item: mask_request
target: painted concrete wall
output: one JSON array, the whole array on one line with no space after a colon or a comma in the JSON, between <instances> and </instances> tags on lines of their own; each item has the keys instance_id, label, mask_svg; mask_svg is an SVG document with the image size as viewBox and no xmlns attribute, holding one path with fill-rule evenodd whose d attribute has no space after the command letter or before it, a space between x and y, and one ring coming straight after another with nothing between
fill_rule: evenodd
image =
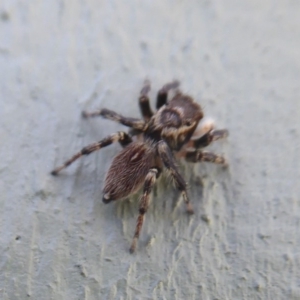
<instances>
[{"instance_id":1,"label":"painted concrete wall","mask_svg":"<svg viewBox=\"0 0 300 300\"><path fill-rule=\"evenodd\" d=\"M78 1L10 1L2 0L0 4L0 245L0 299L278 299L300 299L300 234L299 164L300 86L300 34L299 1L236 0L220 1L195 0L189 1ZM195 209L195 215L188 217L176 191L165 178L156 187L137 250L133 256L128 253L137 215L137 196L122 202L106 205L101 202L101 191L104 177L112 159L120 149L119 145L114 145L75 163L57 178L50 177L49 171L86 145L124 127L101 118L87 121L80 119L80 110L104 107L114 109L128 116L139 117L137 98L143 81L147 76L152 82L151 98L154 106L155 92L166 82L176 78L182 82L182 90L193 96L204 108L206 115L213 117L220 128L227 127L230 131L229 141L217 143L211 147L216 153L223 153L231 163L228 171L210 164L184 165L180 168L190 186L189 192Z\"/></svg>"}]
</instances>

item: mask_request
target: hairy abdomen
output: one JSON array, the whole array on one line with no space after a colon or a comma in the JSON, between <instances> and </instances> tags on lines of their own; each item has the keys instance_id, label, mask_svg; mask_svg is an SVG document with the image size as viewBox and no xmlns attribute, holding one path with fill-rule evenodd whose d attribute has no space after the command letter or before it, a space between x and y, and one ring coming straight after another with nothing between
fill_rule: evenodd
<instances>
[{"instance_id":1,"label":"hairy abdomen","mask_svg":"<svg viewBox=\"0 0 300 300\"><path fill-rule=\"evenodd\" d=\"M133 142L121 151L114 159L107 174L103 190L103 202L107 203L111 201L123 198L136 191L141 187L150 168L154 166L155 149L145 142Z\"/></svg>"}]
</instances>

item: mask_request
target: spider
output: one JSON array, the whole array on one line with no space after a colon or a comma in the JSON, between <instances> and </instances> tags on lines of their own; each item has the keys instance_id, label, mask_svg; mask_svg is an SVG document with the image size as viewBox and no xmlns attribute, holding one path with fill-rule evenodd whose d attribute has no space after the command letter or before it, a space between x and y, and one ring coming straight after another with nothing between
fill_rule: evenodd
<instances>
[{"instance_id":1,"label":"spider","mask_svg":"<svg viewBox=\"0 0 300 300\"><path fill-rule=\"evenodd\" d=\"M150 194L155 183L165 167L174 181L175 185L180 192L187 207L187 213L193 214L193 209L187 194L187 184L177 168L175 157L183 157L190 162L210 162L218 164L227 165L225 158L210 152L200 150L214 141L228 136L227 129L215 130L212 122L206 126L198 126L199 122L203 117L203 112L200 106L190 96L183 94L178 90L179 82L175 81L166 84L158 91L156 104L157 112L153 112L150 106L148 94L150 90L150 82L146 80L140 93L139 105L143 119L129 118L107 109L102 109L92 112L81 112L84 118L100 116L115 121L131 128L129 132L121 131L108 136L98 142L88 145L60 166L53 170L50 174L55 175L79 158L109 145L115 142L119 142L123 148L113 160L105 179L103 191L103 202L107 203L124 198L137 191L143 186L143 190L139 205L139 212L134 235L130 249L131 254L135 251L137 243L149 204ZM168 102L168 91L175 90L174 96ZM134 136L140 137L134 140Z\"/></svg>"}]
</instances>

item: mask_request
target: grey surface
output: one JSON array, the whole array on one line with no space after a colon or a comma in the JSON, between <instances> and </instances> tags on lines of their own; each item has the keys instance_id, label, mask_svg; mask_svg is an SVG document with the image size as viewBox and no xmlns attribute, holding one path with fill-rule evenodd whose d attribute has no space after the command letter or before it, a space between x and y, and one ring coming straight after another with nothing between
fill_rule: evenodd
<instances>
[{"instance_id":1,"label":"grey surface","mask_svg":"<svg viewBox=\"0 0 300 300\"><path fill-rule=\"evenodd\" d=\"M94 1L76 1L2 1L0 5L0 136L1 140L0 183L0 299L283 299L300 299L299 169L300 69L300 34L299 1ZM207 115L214 117L219 127L230 129L230 138L213 146L214 151L225 154L231 164L229 170L207 164L183 165L182 170L190 184L190 195L195 208L195 216L186 216L184 206L177 192L163 179L155 190L136 254L130 255L128 251L137 218L137 196L127 201L106 205L101 202L101 190L104 176L113 157L121 147L114 145L75 163L57 178L51 178L49 171L86 145L122 128L119 124L101 119L86 121L80 119L80 110L107 107L129 116L139 116L137 97L145 76L152 81L151 98L166 81L176 78L182 81L182 89L196 98L203 106Z\"/></svg>"}]
</instances>

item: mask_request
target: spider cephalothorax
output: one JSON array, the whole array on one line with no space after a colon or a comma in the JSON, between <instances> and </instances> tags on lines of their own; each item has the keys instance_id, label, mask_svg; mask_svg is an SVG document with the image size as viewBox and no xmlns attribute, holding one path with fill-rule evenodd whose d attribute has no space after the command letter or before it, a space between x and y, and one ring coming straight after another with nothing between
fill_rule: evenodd
<instances>
[{"instance_id":1,"label":"spider cephalothorax","mask_svg":"<svg viewBox=\"0 0 300 300\"><path fill-rule=\"evenodd\" d=\"M157 112L153 113L150 107L148 95L151 86L146 80L139 99L139 104L144 120L125 117L107 109L103 109L91 113L83 112L83 118L101 116L118 122L133 129L129 133L118 132L84 148L61 166L52 171L52 175L56 175L63 169L83 155L87 155L94 151L98 150L115 142L119 142L124 148L114 159L105 179L103 191L103 202L105 203L124 198L137 191L143 186L143 191L139 206L139 215L133 240L130 251L134 252L149 203L150 193L163 168L167 169L174 180L177 189L181 192L189 213L194 213L187 195L187 184L179 172L175 162L174 154L180 157L185 157L187 161L194 162L206 161L221 164L226 164L225 159L210 152L205 152L200 149L208 145L213 141L228 136L228 130L214 130L213 125L198 127L199 122L203 117L202 109L192 98L176 90L175 95L167 102L167 95L170 89L177 89L179 85L177 81L167 84L157 93ZM134 141L132 137L136 135L140 137ZM198 136L201 131L200 136L196 137L196 132Z\"/></svg>"},{"instance_id":2,"label":"spider cephalothorax","mask_svg":"<svg viewBox=\"0 0 300 300\"><path fill-rule=\"evenodd\" d=\"M164 140L172 150L179 151L184 144L190 139L203 115L200 105L194 102L192 98L178 92L171 101L162 106L150 120L145 131L145 136L148 136L158 140Z\"/></svg>"}]
</instances>

